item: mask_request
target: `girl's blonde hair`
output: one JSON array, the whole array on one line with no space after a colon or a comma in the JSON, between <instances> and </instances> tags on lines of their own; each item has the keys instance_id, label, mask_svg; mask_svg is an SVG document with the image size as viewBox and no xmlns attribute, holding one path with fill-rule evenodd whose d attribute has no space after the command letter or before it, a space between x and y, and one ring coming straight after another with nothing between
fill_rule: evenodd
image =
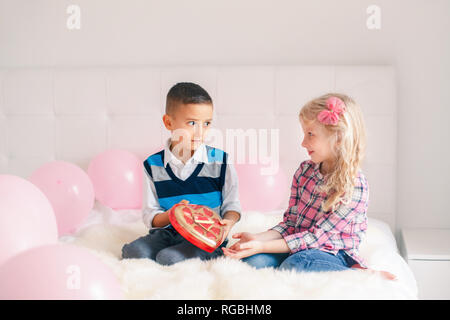
<instances>
[{"instance_id":1,"label":"girl's blonde hair","mask_svg":"<svg viewBox=\"0 0 450 320\"><path fill-rule=\"evenodd\" d=\"M326 200L322 205L322 211L335 210L341 201L346 204L350 203L357 175L365 155L366 143L366 134L364 121L361 109L352 98L344 94L332 93L328 93L312 100L304 105L299 114L299 119L305 122L315 121L324 128L329 135L330 146L335 156L335 166L325 176L325 183L319 187L319 191L327 194ZM333 96L339 98L344 102L346 110L340 116L337 125L328 125L321 123L318 119L318 114L323 110L328 110L326 102L328 98Z\"/></svg>"}]
</instances>

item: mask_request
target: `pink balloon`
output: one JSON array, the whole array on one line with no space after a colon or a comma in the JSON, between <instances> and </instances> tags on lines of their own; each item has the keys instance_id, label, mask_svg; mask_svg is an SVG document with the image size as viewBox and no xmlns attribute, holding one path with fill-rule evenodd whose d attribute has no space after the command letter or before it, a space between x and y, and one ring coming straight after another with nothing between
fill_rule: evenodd
<instances>
[{"instance_id":1,"label":"pink balloon","mask_svg":"<svg viewBox=\"0 0 450 320\"><path fill-rule=\"evenodd\" d=\"M242 210L269 211L280 209L284 203L289 197L289 187L286 175L280 166L277 173L269 175L263 175L261 171L262 168L267 167L259 164L250 164L246 163L240 164L236 163L235 166L238 176L239 182L239 193Z\"/></svg>"},{"instance_id":2,"label":"pink balloon","mask_svg":"<svg viewBox=\"0 0 450 320\"><path fill-rule=\"evenodd\" d=\"M17 176L11 175L0 175L0 264L16 254L33 247L51 243L56 243L58 238L57 231L57 225L52 206L49 201L40 189L27 180Z\"/></svg>"},{"instance_id":3,"label":"pink balloon","mask_svg":"<svg viewBox=\"0 0 450 320\"><path fill-rule=\"evenodd\" d=\"M16 255L0 267L0 299L12 299L41 300L56 299L60 300L99 299L123 299L123 294L120 284L112 271L100 259L84 248L75 245L65 244L55 244L36 247Z\"/></svg>"},{"instance_id":4,"label":"pink balloon","mask_svg":"<svg viewBox=\"0 0 450 320\"><path fill-rule=\"evenodd\" d=\"M93 185L88 175L82 169L75 165L67 162L59 161L53 161L42 166L33 172L29 179L34 184L46 195L53 207L57 222L59 236L74 232L77 227L88 217L93 207L95 198Z\"/></svg>"},{"instance_id":5,"label":"pink balloon","mask_svg":"<svg viewBox=\"0 0 450 320\"><path fill-rule=\"evenodd\" d=\"M94 184L95 195L99 202L113 209L142 209L143 177L143 163L139 158L130 152L118 149L110 149L94 157L90 163L88 169L88 174Z\"/></svg>"}]
</instances>

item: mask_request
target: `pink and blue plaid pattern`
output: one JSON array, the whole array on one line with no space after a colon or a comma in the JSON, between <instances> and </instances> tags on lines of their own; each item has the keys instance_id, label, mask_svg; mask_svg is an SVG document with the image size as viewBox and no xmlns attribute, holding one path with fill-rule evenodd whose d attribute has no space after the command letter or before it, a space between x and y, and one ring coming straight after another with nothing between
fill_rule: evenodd
<instances>
[{"instance_id":1,"label":"pink and blue plaid pattern","mask_svg":"<svg viewBox=\"0 0 450 320\"><path fill-rule=\"evenodd\" d=\"M313 248L336 254L339 250L343 250L358 263L363 267L366 267L364 260L359 256L358 251L359 246L367 228L367 218L366 214L369 200L369 185L363 173L359 170L351 201L348 205L341 203L335 211L322 211L322 203L326 198L326 194L316 191L317 186L324 181L324 176L320 173L319 166L310 160L302 162L294 175L291 190L289 205L283 216L283 221L271 229L279 232L284 238L292 253Z\"/></svg>"}]
</instances>

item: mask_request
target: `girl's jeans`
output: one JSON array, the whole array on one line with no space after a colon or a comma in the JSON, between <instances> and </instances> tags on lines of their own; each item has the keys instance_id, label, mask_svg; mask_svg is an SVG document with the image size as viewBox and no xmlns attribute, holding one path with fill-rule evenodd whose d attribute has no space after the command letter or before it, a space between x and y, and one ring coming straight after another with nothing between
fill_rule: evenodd
<instances>
[{"instance_id":1,"label":"girl's jeans","mask_svg":"<svg viewBox=\"0 0 450 320\"><path fill-rule=\"evenodd\" d=\"M209 253L197 247L186 240L171 226L165 228L151 229L148 235L139 238L128 244L125 244L122 249L122 258L148 258L154 260L159 263L165 265L170 265L191 258L199 258L202 260L207 260L221 256L223 252L221 248L227 245L228 240L224 241L221 246L211 253Z\"/></svg>"},{"instance_id":2,"label":"girl's jeans","mask_svg":"<svg viewBox=\"0 0 450 320\"><path fill-rule=\"evenodd\" d=\"M247 257L242 260L258 269L261 268L270 267L288 270L293 270L301 272L322 271L340 271L349 269L356 262L342 250L339 250L336 256L331 253L326 252L316 249L305 250L299 251L291 255L288 253L262 253Z\"/></svg>"}]
</instances>

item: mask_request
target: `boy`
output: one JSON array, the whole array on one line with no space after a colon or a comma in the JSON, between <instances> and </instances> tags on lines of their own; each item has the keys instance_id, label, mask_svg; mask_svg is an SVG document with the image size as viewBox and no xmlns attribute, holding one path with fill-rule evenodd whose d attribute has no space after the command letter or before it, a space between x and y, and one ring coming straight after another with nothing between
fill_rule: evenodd
<instances>
[{"instance_id":1,"label":"boy","mask_svg":"<svg viewBox=\"0 0 450 320\"><path fill-rule=\"evenodd\" d=\"M223 255L222 249L229 242L226 238L233 225L239 220L241 210L238 195L238 183L236 171L232 165L227 163L227 153L219 149L203 144L204 137L208 130L212 120L213 110L212 100L208 93L198 85L191 83L178 83L168 91L166 103L166 113L163 117L165 128L171 131L171 137L167 142L163 150L148 157L144 162L144 195L143 218L145 224L150 229L149 234L125 245L122 249L122 258L149 258L163 265L170 265L191 258L210 259ZM205 205L217 212L222 218L221 222L225 227L225 241L211 254L198 248L183 238L171 225L168 216L168 210L174 205L180 202Z\"/></svg>"}]
</instances>

